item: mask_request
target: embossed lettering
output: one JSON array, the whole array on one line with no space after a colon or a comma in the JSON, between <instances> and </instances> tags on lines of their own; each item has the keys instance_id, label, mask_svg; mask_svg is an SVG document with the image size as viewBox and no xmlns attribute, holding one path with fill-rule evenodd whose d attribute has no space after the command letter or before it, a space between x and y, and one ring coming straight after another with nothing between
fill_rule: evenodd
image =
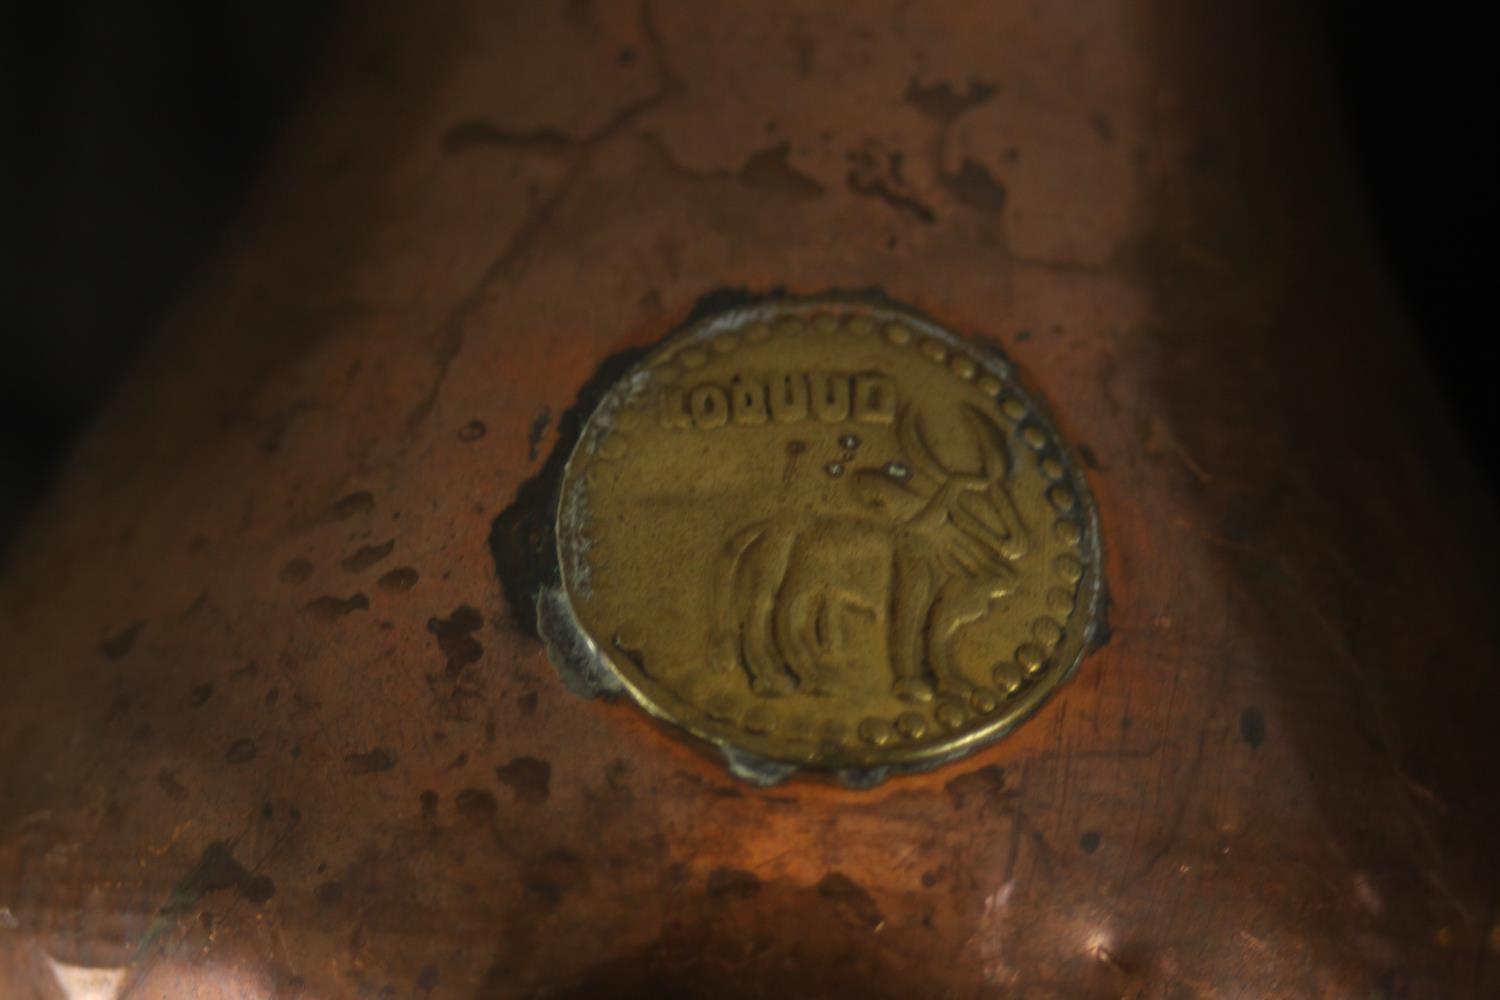
<instances>
[{"instance_id":1,"label":"embossed lettering","mask_svg":"<svg viewBox=\"0 0 1500 1000\"><path fill-rule=\"evenodd\" d=\"M710 429L724 426L729 420L729 399L723 388L707 383L694 388L689 395L689 405L694 424L701 429Z\"/></svg>"},{"instance_id":2,"label":"embossed lettering","mask_svg":"<svg viewBox=\"0 0 1500 1000\"><path fill-rule=\"evenodd\" d=\"M808 377L812 407L818 419L827 423L836 423L848 418L850 411L850 380L848 375L815 373Z\"/></svg>"},{"instance_id":3,"label":"embossed lettering","mask_svg":"<svg viewBox=\"0 0 1500 1000\"><path fill-rule=\"evenodd\" d=\"M685 394L681 389L669 387L663 390L660 397L660 417L662 426L675 429L684 429L691 426L692 420L686 406Z\"/></svg>"},{"instance_id":4,"label":"embossed lettering","mask_svg":"<svg viewBox=\"0 0 1500 1000\"><path fill-rule=\"evenodd\" d=\"M769 378L770 412L778 423L790 423L806 419L808 412L808 390L805 376L798 373L774 373Z\"/></svg>"},{"instance_id":5,"label":"embossed lettering","mask_svg":"<svg viewBox=\"0 0 1500 1000\"><path fill-rule=\"evenodd\" d=\"M894 380L886 376L873 374L857 375L854 380L853 416L860 421L888 425L894 422L896 407Z\"/></svg>"},{"instance_id":6,"label":"embossed lettering","mask_svg":"<svg viewBox=\"0 0 1500 1000\"><path fill-rule=\"evenodd\" d=\"M767 422L766 386L760 380L748 380L737 376L731 383L730 394L733 420L736 424L749 425L759 425Z\"/></svg>"},{"instance_id":7,"label":"embossed lettering","mask_svg":"<svg viewBox=\"0 0 1500 1000\"><path fill-rule=\"evenodd\" d=\"M889 425L895 421L897 403L895 381L889 376L873 373L864 374L779 372L768 375L735 375L727 387L706 381L686 391L671 385L659 389L659 423L664 428L712 430L730 425L755 426L773 422L787 424L813 419L826 423L839 423L853 419L865 423Z\"/></svg>"}]
</instances>

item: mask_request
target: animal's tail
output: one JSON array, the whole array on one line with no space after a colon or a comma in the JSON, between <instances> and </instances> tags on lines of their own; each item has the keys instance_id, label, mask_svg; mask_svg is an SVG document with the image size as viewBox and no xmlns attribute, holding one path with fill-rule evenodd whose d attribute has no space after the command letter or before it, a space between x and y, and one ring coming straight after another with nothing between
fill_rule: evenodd
<instances>
[{"instance_id":1,"label":"animal's tail","mask_svg":"<svg viewBox=\"0 0 1500 1000\"><path fill-rule=\"evenodd\" d=\"M709 668L723 673L741 669L739 639L743 623L736 618L734 598L739 571L746 553L765 534L767 522L758 522L736 532L720 551L711 586L710 603Z\"/></svg>"}]
</instances>

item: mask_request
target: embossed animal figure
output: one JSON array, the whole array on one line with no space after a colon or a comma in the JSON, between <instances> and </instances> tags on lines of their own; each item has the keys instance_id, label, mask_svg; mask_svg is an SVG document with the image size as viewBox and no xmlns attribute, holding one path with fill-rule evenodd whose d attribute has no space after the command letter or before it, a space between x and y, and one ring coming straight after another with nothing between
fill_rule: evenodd
<instances>
[{"instance_id":1,"label":"embossed animal figure","mask_svg":"<svg viewBox=\"0 0 1500 1000\"><path fill-rule=\"evenodd\" d=\"M1013 588L1016 574L1010 563L1026 552L1028 539L1005 485L1011 463L1002 430L979 409L965 403L961 413L979 453L979 468L961 472L945 467L929 447L917 415L908 407L897 419L897 436L908 463L892 462L878 468L856 468L849 481L861 513L824 515L788 510L737 531L722 548L716 568L710 643L710 666L721 671L745 670L755 691L764 694L825 693L839 670L852 666L842 661L847 613L855 612L882 624L887 638L894 693L911 700L927 700L937 691L967 696L972 687L956 671L950 650L957 634Z\"/></svg>"}]
</instances>

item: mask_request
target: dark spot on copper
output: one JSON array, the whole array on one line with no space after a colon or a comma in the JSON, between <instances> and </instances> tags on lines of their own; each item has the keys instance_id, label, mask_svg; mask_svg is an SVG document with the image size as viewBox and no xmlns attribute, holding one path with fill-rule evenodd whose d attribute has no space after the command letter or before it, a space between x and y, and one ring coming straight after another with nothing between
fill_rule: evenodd
<instances>
[{"instance_id":1,"label":"dark spot on copper","mask_svg":"<svg viewBox=\"0 0 1500 1000\"><path fill-rule=\"evenodd\" d=\"M543 406L537 413L529 428L527 437L528 461L535 461L538 456L540 446L550 421L551 414L549 406Z\"/></svg>"},{"instance_id":2,"label":"dark spot on copper","mask_svg":"<svg viewBox=\"0 0 1500 1000\"><path fill-rule=\"evenodd\" d=\"M1108 116L1101 112L1095 112L1091 117L1091 123L1099 137L1106 142L1112 142L1115 136L1112 123Z\"/></svg>"},{"instance_id":3,"label":"dark spot on copper","mask_svg":"<svg viewBox=\"0 0 1500 1000\"><path fill-rule=\"evenodd\" d=\"M194 687L190 693L189 702L190 706L196 708L204 704L212 695L214 691L214 684L207 682Z\"/></svg>"},{"instance_id":4,"label":"dark spot on copper","mask_svg":"<svg viewBox=\"0 0 1500 1000\"><path fill-rule=\"evenodd\" d=\"M271 688L264 697L264 703L266 707L274 707L279 701L279 688Z\"/></svg>"},{"instance_id":5,"label":"dark spot on copper","mask_svg":"<svg viewBox=\"0 0 1500 1000\"><path fill-rule=\"evenodd\" d=\"M303 582L310 578L314 569L313 565L309 560L301 558L294 558L286 563L280 574L282 580L291 583Z\"/></svg>"},{"instance_id":6,"label":"dark spot on copper","mask_svg":"<svg viewBox=\"0 0 1500 1000\"><path fill-rule=\"evenodd\" d=\"M940 871L935 869L930 869L923 872L920 877L920 884L925 888L931 889L940 882L942 877Z\"/></svg>"},{"instance_id":7,"label":"dark spot on copper","mask_svg":"<svg viewBox=\"0 0 1500 1000\"><path fill-rule=\"evenodd\" d=\"M517 707L521 714L528 717L533 716L536 712L538 705L538 694L534 691L529 691L522 694L517 700Z\"/></svg>"},{"instance_id":8,"label":"dark spot on copper","mask_svg":"<svg viewBox=\"0 0 1500 1000\"><path fill-rule=\"evenodd\" d=\"M971 799L983 801L1000 794L1005 788L1005 775L1003 767L996 765L989 765L972 772L958 776L948 782L945 787L955 810L962 809Z\"/></svg>"},{"instance_id":9,"label":"dark spot on copper","mask_svg":"<svg viewBox=\"0 0 1500 1000\"><path fill-rule=\"evenodd\" d=\"M801 454L806 451L808 446L806 442L799 440L792 440L787 443L786 448L788 454L792 456L796 456Z\"/></svg>"},{"instance_id":10,"label":"dark spot on copper","mask_svg":"<svg viewBox=\"0 0 1500 1000\"><path fill-rule=\"evenodd\" d=\"M419 798L421 814L423 819L429 822L435 820L438 806L438 796L435 791L428 789L421 792Z\"/></svg>"},{"instance_id":11,"label":"dark spot on copper","mask_svg":"<svg viewBox=\"0 0 1500 1000\"><path fill-rule=\"evenodd\" d=\"M435 988L439 982L439 976L438 969L433 964L427 964L421 968L416 979L416 986L419 991L428 992Z\"/></svg>"},{"instance_id":12,"label":"dark spot on copper","mask_svg":"<svg viewBox=\"0 0 1500 1000\"><path fill-rule=\"evenodd\" d=\"M531 756L520 756L495 769L496 777L514 792L517 801L530 804L539 804L548 800L550 788L551 765L547 762Z\"/></svg>"},{"instance_id":13,"label":"dark spot on copper","mask_svg":"<svg viewBox=\"0 0 1500 1000\"><path fill-rule=\"evenodd\" d=\"M1095 470L1100 470L1102 467L1098 458L1094 451L1087 444L1080 444L1075 447L1077 452L1086 465Z\"/></svg>"},{"instance_id":14,"label":"dark spot on copper","mask_svg":"<svg viewBox=\"0 0 1500 1000\"><path fill-rule=\"evenodd\" d=\"M758 894L761 889L760 879L751 871L722 867L712 871L709 876L707 886L707 893L710 898L723 899L748 899Z\"/></svg>"},{"instance_id":15,"label":"dark spot on copper","mask_svg":"<svg viewBox=\"0 0 1500 1000\"><path fill-rule=\"evenodd\" d=\"M943 125L950 124L967 111L987 101L996 92L993 84L971 79L965 91L959 91L946 81L923 86L914 79L909 82L905 97L907 102L929 119Z\"/></svg>"},{"instance_id":16,"label":"dark spot on copper","mask_svg":"<svg viewBox=\"0 0 1500 1000\"><path fill-rule=\"evenodd\" d=\"M157 772L156 780L159 787L167 797L176 801L185 801L189 796L188 790L180 782L173 771L163 767Z\"/></svg>"},{"instance_id":17,"label":"dark spot on copper","mask_svg":"<svg viewBox=\"0 0 1500 1000\"><path fill-rule=\"evenodd\" d=\"M846 919L857 924L873 928L883 922L883 917L873 898L866 889L841 872L834 871L827 874L819 881L817 889L819 896L832 902Z\"/></svg>"},{"instance_id":18,"label":"dark spot on copper","mask_svg":"<svg viewBox=\"0 0 1500 1000\"><path fill-rule=\"evenodd\" d=\"M894 209L908 213L922 223L929 224L935 222L936 216L932 209L920 200L903 175L903 154L898 150L885 150L878 141L870 140L848 154L850 168L846 181L849 190L858 195L881 200Z\"/></svg>"},{"instance_id":19,"label":"dark spot on copper","mask_svg":"<svg viewBox=\"0 0 1500 1000\"><path fill-rule=\"evenodd\" d=\"M574 150L577 140L553 128L518 131L504 128L484 119L474 119L457 123L449 128L442 141L443 152L451 154L461 153L480 148L516 149L541 155L562 155Z\"/></svg>"},{"instance_id":20,"label":"dark spot on copper","mask_svg":"<svg viewBox=\"0 0 1500 1000\"><path fill-rule=\"evenodd\" d=\"M1258 749L1263 743L1266 737L1266 722L1261 710L1254 706L1245 708L1240 717L1240 731L1243 741L1253 749Z\"/></svg>"},{"instance_id":21,"label":"dark spot on copper","mask_svg":"<svg viewBox=\"0 0 1500 1000\"><path fill-rule=\"evenodd\" d=\"M385 772L393 769L396 763L396 757L388 748L378 747L364 752L347 755L345 759L351 773L357 775L365 775Z\"/></svg>"},{"instance_id":22,"label":"dark spot on copper","mask_svg":"<svg viewBox=\"0 0 1500 1000\"><path fill-rule=\"evenodd\" d=\"M228 844L222 841L215 841L205 849L197 865L176 887L161 913L170 916L188 911L205 895L231 888L236 889L242 899L255 904L263 904L275 894L275 884L269 877L253 874L235 859Z\"/></svg>"},{"instance_id":23,"label":"dark spot on copper","mask_svg":"<svg viewBox=\"0 0 1500 1000\"><path fill-rule=\"evenodd\" d=\"M144 625L144 621L137 621L100 643L99 650L107 658L114 661L122 659L131 649Z\"/></svg>"},{"instance_id":24,"label":"dark spot on copper","mask_svg":"<svg viewBox=\"0 0 1500 1000\"><path fill-rule=\"evenodd\" d=\"M316 901L321 905L334 905L342 902L344 895L344 887L342 883L337 881L325 881L317 886L314 892Z\"/></svg>"},{"instance_id":25,"label":"dark spot on copper","mask_svg":"<svg viewBox=\"0 0 1500 1000\"><path fill-rule=\"evenodd\" d=\"M957 173L941 175L940 179L943 186L956 200L972 208L984 211L999 212L1004 208L1007 195L1005 186L994 178L983 164L965 156Z\"/></svg>"},{"instance_id":26,"label":"dark spot on copper","mask_svg":"<svg viewBox=\"0 0 1500 1000\"><path fill-rule=\"evenodd\" d=\"M692 879L691 867L683 862L673 862L664 872L661 879L661 885L665 888L674 889L688 884Z\"/></svg>"},{"instance_id":27,"label":"dark spot on copper","mask_svg":"<svg viewBox=\"0 0 1500 1000\"><path fill-rule=\"evenodd\" d=\"M208 603L209 597L208 592L205 590L200 592L191 605L181 613L178 619L179 622L184 622L190 619Z\"/></svg>"},{"instance_id":28,"label":"dark spot on copper","mask_svg":"<svg viewBox=\"0 0 1500 1000\"><path fill-rule=\"evenodd\" d=\"M269 802L262 803L261 812L262 819L268 821L273 818L273 805Z\"/></svg>"},{"instance_id":29,"label":"dark spot on copper","mask_svg":"<svg viewBox=\"0 0 1500 1000\"><path fill-rule=\"evenodd\" d=\"M237 765L249 762L256 756L257 750L254 740L247 737L242 737L232 742L226 751L225 758L229 763Z\"/></svg>"},{"instance_id":30,"label":"dark spot on copper","mask_svg":"<svg viewBox=\"0 0 1500 1000\"><path fill-rule=\"evenodd\" d=\"M230 672L229 677L232 680L239 680L254 677L258 672L258 666L257 662L252 660L245 665Z\"/></svg>"},{"instance_id":31,"label":"dark spot on copper","mask_svg":"<svg viewBox=\"0 0 1500 1000\"><path fill-rule=\"evenodd\" d=\"M466 751L459 754L447 765L447 769L452 770L460 769L467 765L469 758L469 753Z\"/></svg>"},{"instance_id":32,"label":"dark spot on copper","mask_svg":"<svg viewBox=\"0 0 1500 1000\"><path fill-rule=\"evenodd\" d=\"M487 432L487 427L481 420L475 419L465 424L458 432L457 436L460 441L466 443L471 443L484 437Z\"/></svg>"},{"instance_id":33,"label":"dark spot on copper","mask_svg":"<svg viewBox=\"0 0 1500 1000\"><path fill-rule=\"evenodd\" d=\"M796 169L789 163L790 143L783 142L777 145L752 153L740 169L738 176L740 181L750 188L798 200L808 200L818 198L824 194L824 186L814 178Z\"/></svg>"},{"instance_id":34,"label":"dark spot on copper","mask_svg":"<svg viewBox=\"0 0 1500 1000\"><path fill-rule=\"evenodd\" d=\"M570 893L587 888L590 880L588 870L582 857L575 852L563 849L550 851L528 862L522 873L522 883L527 892L539 898L547 908L554 908Z\"/></svg>"},{"instance_id":35,"label":"dark spot on copper","mask_svg":"<svg viewBox=\"0 0 1500 1000\"><path fill-rule=\"evenodd\" d=\"M367 599L362 593L357 593L347 598L325 595L310 602L303 608L306 613L326 621L332 621L357 610L366 610L370 606Z\"/></svg>"},{"instance_id":36,"label":"dark spot on copper","mask_svg":"<svg viewBox=\"0 0 1500 1000\"><path fill-rule=\"evenodd\" d=\"M341 565L348 572L362 572L389 556L395 545L396 540L392 539L380 544L363 546L354 553L342 560Z\"/></svg>"},{"instance_id":37,"label":"dark spot on copper","mask_svg":"<svg viewBox=\"0 0 1500 1000\"><path fill-rule=\"evenodd\" d=\"M446 674L450 678L458 676L466 666L479 661L484 649L473 635L483 624L483 616L475 609L465 604L455 609L447 619L432 617L427 624L427 630L436 637L439 646L447 661Z\"/></svg>"},{"instance_id":38,"label":"dark spot on copper","mask_svg":"<svg viewBox=\"0 0 1500 1000\"><path fill-rule=\"evenodd\" d=\"M408 567L400 567L387 572L379 578L377 585L381 590L391 593L401 593L411 590L419 580L419 574L415 569Z\"/></svg>"},{"instance_id":39,"label":"dark spot on copper","mask_svg":"<svg viewBox=\"0 0 1500 1000\"><path fill-rule=\"evenodd\" d=\"M476 824L483 824L493 820L498 811L498 803L494 795L486 789L468 788L459 792L455 798L455 807L460 816Z\"/></svg>"},{"instance_id":40,"label":"dark spot on copper","mask_svg":"<svg viewBox=\"0 0 1500 1000\"><path fill-rule=\"evenodd\" d=\"M1082 851L1087 854L1092 854L1097 850L1100 844L1101 838L1100 834L1096 832L1090 831L1084 833L1080 838L1079 844Z\"/></svg>"},{"instance_id":41,"label":"dark spot on copper","mask_svg":"<svg viewBox=\"0 0 1500 1000\"><path fill-rule=\"evenodd\" d=\"M350 494L335 502L330 509L330 513L333 518L340 520L346 519L357 514L367 513L374 509L375 503L373 495L367 491L359 491Z\"/></svg>"}]
</instances>

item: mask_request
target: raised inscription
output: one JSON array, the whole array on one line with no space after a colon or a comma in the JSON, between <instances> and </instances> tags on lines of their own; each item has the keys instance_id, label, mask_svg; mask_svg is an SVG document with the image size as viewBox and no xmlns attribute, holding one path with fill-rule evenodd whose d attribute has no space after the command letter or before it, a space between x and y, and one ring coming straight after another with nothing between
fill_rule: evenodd
<instances>
[{"instance_id":1,"label":"raised inscription","mask_svg":"<svg viewBox=\"0 0 1500 1000\"><path fill-rule=\"evenodd\" d=\"M660 424L665 428L710 430L733 424L751 426L772 423L786 424L812 420L833 424L851 419L874 424L891 424L895 418L895 380L883 374L803 373L776 372L766 375L733 375L725 385L705 381L687 389L670 386L659 389Z\"/></svg>"}]
</instances>

